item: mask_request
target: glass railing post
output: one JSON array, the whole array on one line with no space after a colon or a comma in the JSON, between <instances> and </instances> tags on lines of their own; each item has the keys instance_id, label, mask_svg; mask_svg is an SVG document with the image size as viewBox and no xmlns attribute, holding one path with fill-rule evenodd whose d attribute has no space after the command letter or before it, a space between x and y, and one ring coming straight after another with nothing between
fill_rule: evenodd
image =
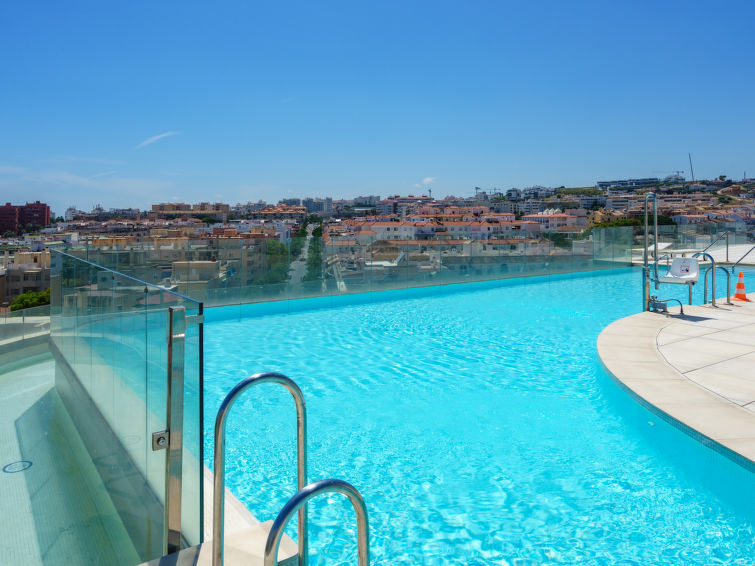
<instances>
[{"instance_id":1,"label":"glass railing post","mask_svg":"<svg viewBox=\"0 0 755 566\"><path fill-rule=\"evenodd\" d=\"M185 307L171 307L168 309L167 390L166 416L168 444L166 454L165 481L165 502L164 543L165 555L179 551L181 543L181 507L182 485L184 376L184 359L186 324Z\"/></svg>"}]
</instances>

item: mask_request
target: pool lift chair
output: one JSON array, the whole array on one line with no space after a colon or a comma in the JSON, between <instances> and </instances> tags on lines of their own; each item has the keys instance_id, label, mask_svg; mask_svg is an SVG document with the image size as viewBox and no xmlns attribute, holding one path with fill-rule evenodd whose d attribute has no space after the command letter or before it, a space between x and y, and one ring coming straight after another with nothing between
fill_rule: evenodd
<instances>
[{"instance_id":1,"label":"pool lift chair","mask_svg":"<svg viewBox=\"0 0 755 566\"><path fill-rule=\"evenodd\" d=\"M670 265L668 262L670 255L664 255L655 260L651 277L657 290L661 284L676 284L687 285L689 290L689 304L692 305L692 288L699 279L699 264L696 257L677 257L672 259ZM654 296L650 296L649 299L648 309L658 312L668 312L667 301L674 301L679 302L681 314L683 314L683 307L681 301L674 299L669 299L659 300ZM667 259L666 273L661 276L658 272L658 264L662 259Z\"/></svg>"},{"instance_id":2,"label":"pool lift chair","mask_svg":"<svg viewBox=\"0 0 755 566\"><path fill-rule=\"evenodd\" d=\"M700 266L697 258L707 259L711 264L705 272L704 280L705 284L703 303L707 304L707 275L712 272L712 289L711 306L716 307L716 269L723 269L727 276L727 304L732 304L730 300L731 275L728 270L716 265L715 259L707 252L708 248L689 257L674 257L670 254L658 256L658 225L657 202L656 193L649 192L644 195L644 239L643 262L643 311L652 311L668 312L666 303L670 300L681 302L676 299L659 300L656 296L650 295L650 287L651 281L657 290L661 284L683 284L688 286L689 292L689 304L692 305L692 287L698 282L700 273ZM651 198L653 202L653 266L650 265L649 228L650 229L648 203ZM661 276L658 272L658 264L662 259L666 260L666 273Z\"/></svg>"},{"instance_id":3,"label":"pool lift chair","mask_svg":"<svg viewBox=\"0 0 755 566\"><path fill-rule=\"evenodd\" d=\"M672 258L668 255L660 256L654 263L650 278L654 283L656 290L662 284L686 284L689 288L689 304L692 305L692 287L698 282L700 274L700 267L697 257L707 258L711 265L705 270L704 279L704 289L703 304L707 304L708 275L712 273L712 286L711 305L716 308L716 270L723 270L727 277L727 290L726 305L732 305L730 298L731 282L731 274L725 268L716 265L715 259L709 254L705 252L698 252L689 258L683 257ZM671 300L682 303L676 299L669 299L659 300L654 296L649 296L648 310L667 312L667 307L665 303ZM658 263L666 258L666 274L658 275Z\"/></svg>"}]
</instances>

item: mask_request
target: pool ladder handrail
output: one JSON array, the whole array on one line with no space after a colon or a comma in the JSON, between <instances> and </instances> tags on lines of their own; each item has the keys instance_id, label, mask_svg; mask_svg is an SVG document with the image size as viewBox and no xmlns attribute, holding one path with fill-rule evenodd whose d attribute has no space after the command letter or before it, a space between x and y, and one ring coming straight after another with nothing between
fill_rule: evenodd
<instances>
[{"instance_id":1,"label":"pool ladder handrail","mask_svg":"<svg viewBox=\"0 0 755 566\"><path fill-rule=\"evenodd\" d=\"M311 483L294 495L283 507L274 521L266 542L264 554L264 566L278 566L277 558L279 545L283 535L284 529L295 512L304 507L309 500L323 493L334 492L344 494L350 501L355 511L357 523L358 566L369 566L369 525L366 505L363 498L357 489L347 482L337 479L326 479Z\"/></svg>"},{"instance_id":2,"label":"pool ladder handrail","mask_svg":"<svg viewBox=\"0 0 755 566\"><path fill-rule=\"evenodd\" d=\"M735 272L735 269L745 258L748 255L754 250L755 250L755 246L752 246L749 250L732 265L731 270L731 272L732 276Z\"/></svg>"},{"instance_id":3,"label":"pool ladder handrail","mask_svg":"<svg viewBox=\"0 0 755 566\"><path fill-rule=\"evenodd\" d=\"M707 255L707 257L711 263L711 267L706 270L705 277L705 288L704 303L702 304L707 304L707 273L712 270L712 290L711 305L716 308L716 300L715 296L716 292L716 262L712 255L708 253L703 251L704 252L697 252L690 257L695 258L701 255L704 259Z\"/></svg>"},{"instance_id":4,"label":"pool ladder handrail","mask_svg":"<svg viewBox=\"0 0 755 566\"><path fill-rule=\"evenodd\" d=\"M734 230L726 230L718 235L719 236L705 248L703 249L701 253L707 252L707 251L723 238L726 237L727 241L726 245L727 253L727 263L728 261L728 237L730 233L734 233Z\"/></svg>"},{"instance_id":5,"label":"pool ladder handrail","mask_svg":"<svg viewBox=\"0 0 755 566\"><path fill-rule=\"evenodd\" d=\"M307 462L306 439L306 407L302 392L295 382L283 374L272 372L254 374L240 382L227 394L217 413L215 424L214 453L213 531L212 550L212 566L223 566L224 498L225 484L224 480L225 448L225 427L228 413L241 394L256 385L267 382L280 384L290 392L296 404L297 420L297 490L300 492L306 488ZM298 507L298 566L307 566L308 551L307 511L306 501Z\"/></svg>"},{"instance_id":6,"label":"pool ladder handrail","mask_svg":"<svg viewBox=\"0 0 755 566\"><path fill-rule=\"evenodd\" d=\"M704 289L703 304L707 304L708 275L712 270L716 269L723 270L727 277L727 290L726 305L733 305L730 298L731 282L731 274L725 267L712 265L705 271L704 280ZM713 284L712 291L712 305L716 307L715 298L715 284ZM715 279L715 272L712 278Z\"/></svg>"}]
</instances>

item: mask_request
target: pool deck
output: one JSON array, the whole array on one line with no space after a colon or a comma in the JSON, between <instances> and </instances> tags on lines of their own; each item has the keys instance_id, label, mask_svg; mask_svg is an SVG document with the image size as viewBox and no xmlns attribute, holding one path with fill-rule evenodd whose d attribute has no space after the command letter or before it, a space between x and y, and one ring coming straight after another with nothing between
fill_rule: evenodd
<instances>
[{"instance_id":1,"label":"pool deck","mask_svg":"<svg viewBox=\"0 0 755 566\"><path fill-rule=\"evenodd\" d=\"M679 307L670 307L670 314L644 312L621 319L606 327L598 338L598 352L602 363L612 377L646 406L703 443L721 452L749 469L755 469L755 292L747 295L753 302L733 301L734 305L725 305L725 299L717 300L718 306L684 306L684 315L679 314Z\"/></svg>"}]
</instances>

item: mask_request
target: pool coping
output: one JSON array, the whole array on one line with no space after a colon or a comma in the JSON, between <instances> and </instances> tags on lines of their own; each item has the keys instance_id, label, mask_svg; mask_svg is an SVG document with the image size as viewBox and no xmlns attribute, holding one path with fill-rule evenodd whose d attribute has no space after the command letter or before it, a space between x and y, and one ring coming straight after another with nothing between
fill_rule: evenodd
<instances>
[{"instance_id":1,"label":"pool coping","mask_svg":"<svg viewBox=\"0 0 755 566\"><path fill-rule=\"evenodd\" d=\"M720 376L725 365L755 362L755 302L726 305L722 298L717 306L684 306L684 315L679 314L679 307L670 309L673 314L644 312L620 319L607 326L598 337L597 344L601 364L610 376L644 406L677 428L755 473L755 397L752 378L727 380ZM743 339L737 338L738 332L743 332Z\"/></svg>"}]
</instances>

